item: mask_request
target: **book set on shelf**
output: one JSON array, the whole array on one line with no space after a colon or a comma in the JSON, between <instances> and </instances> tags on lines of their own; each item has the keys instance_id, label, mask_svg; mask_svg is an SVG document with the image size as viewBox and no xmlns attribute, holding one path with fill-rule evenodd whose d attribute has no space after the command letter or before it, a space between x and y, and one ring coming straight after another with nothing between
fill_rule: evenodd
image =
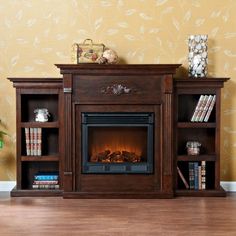
<instances>
[{"instance_id":1,"label":"book set on shelf","mask_svg":"<svg viewBox=\"0 0 236 236\"><path fill-rule=\"evenodd\" d=\"M42 128L27 128L26 126L25 131L25 136L26 148L26 152L27 156L41 156L42 154Z\"/></svg>"},{"instance_id":2,"label":"book set on shelf","mask_svg":"<svg viewBox=\"0 0 236 236\"><path fill-rule=\"evenodd\" d=\"M177 165L177 170L178 174L182 181L186 189L195 190L205 190L206 188L206 161L201 161L199 166L199 162L188 162L188 171L189 175L188 182L186 179L178 166Z\"/></svg>"},{"instance_id":3,"label":"book set on shelf","mask_svg":"<svg viewBox=\"0 0 236 236\"><path fill-rule=\"evenodd\" d=\"M58 172L39 172L34 175L34 180L32 186L33 189L59 189L59 176Z\"/></svg>"},{"instance_id":4,"label":"book set on shelf","mask_svg":"<svg viewBox=\"0 0 236 236\"><path fill-rule=\"evenodd\" d=\"M191 119L191 122L208 122L210 116L215 104L216 99L216 95L201 95L198 101Z\"/></svg>"}]
</instances>

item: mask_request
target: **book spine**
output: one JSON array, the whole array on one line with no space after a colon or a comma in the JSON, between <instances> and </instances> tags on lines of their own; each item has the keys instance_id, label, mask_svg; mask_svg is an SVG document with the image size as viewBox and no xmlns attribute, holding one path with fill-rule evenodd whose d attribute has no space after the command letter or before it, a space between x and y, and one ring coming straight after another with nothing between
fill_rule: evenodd
<instances>
[{"instance_id":1,"label":"book spine","mask_svg":"<svg viewBox=\"0 0 236 236\"><path fill-rule=\"evenodd\" d=\"M199 110L199 106L200 107L202 102L204 98L204 95L201 95L195 108L193 115L192 114L191 122L194 122L196 118L197 114Z\"/></svg>"},{"instance_id":2,"label":"book spine","mask_svg":"<svg viewBox=\"0 0 236 236\"><path fill-rule=\"evenodd\" d=\"M194 162L194 189L197 190L198 190L198 183L199 185L198 180L198 162Z\"/></svg>"},{"instance_id":3,"label":"book spine","mask_svg":"<svg viewBox=\"0 0 236 236\"><path fill-rule=\"evenodd\" d=\"M46 185L48 184L44 185L34 184L32 186L33 189L59 189L59 185L52 185L54 184L50 185Z\"/></svg>"},{"instance_id":4,"label":"book spine","mask_svg":"<svg viewBox=\"0 0 236 236\"><path fill-rule=\"evenodd\" d=\"M208 95L205 95L205 96L202 103L201 104L200 109L199 107L199 111L196 117L195 122L199 122L201 116L204 108L206 105L208 99Z\"/></svg>"},{"instance_id":5,"label":"book spine","mask_svg":"<svg viewBox=\"0 0 236 236\"><path fill-rule=\"evenodd\" d=\"M37 131L37 155L40 156L42 155L42 128L38 128Z\"/></svg>"},{"instance_id":6,"label":"book spine","mask_svg":"<svg viewBox=\"0 0 236 236\"><path fill-rule=\"evenodd\" d=\"M33 143L34 137L33 128L30 128L30 155L34 155L33 148Z\"/></svg>"},{"instance_id":7,"label":"book spine","mask_svg":"<svg viewBox=\"0 0 236 236\"><path fill-rule=\"evenodd\" d=\"M25 133L26 147L26 155L29 156L30 156L31 152L30 154L30 135L29 131L30 133L29 128L25 128Z\"/></svg>"},{"instance_id":8,"label":"book spine","mask_svg":"<svg viewBox=\"0 0 236 236\"><path fill-rule=\"evenodd\" d=\"M206 189L206 161L202 161L201 164L201 183L202 181L201 188L202 190Z\"/></svg>"},{"instance_id":9,"label":"book spine","mask_svg":"<svg viewBox=\"0 0 236 236\"><path fill-rule=\"evenodd\" d=\"M46 181L42 180L36 180L32 183L35 184L41 184L45 185L45 184L49 185L50 184L55 184L53 185L58 184L58 180L50 180Z\"/></svg>"},{"instance_id":10,"label":"book spine","mask_svg":"<svg viewBox=\"0 0 236 236\"><path fill-rule=\"evenodd\" d=\"M55 175L35 175L34 178L36 180L43 180L47 181L52 180L58 180L58 176L57 175L53 176Z\"/></svg>"},{"instance_id":11,"label":"book spine","mask_svg":"<svg viewBox=\"0 0 236 236\"><path fill-rule=\"evenodd\" d=\"M184 184L187 190L188 188L189 190L189 185L183 175L178 166L177 167L177 171Z\"/></svg>"},{"instance_id":12,"label":"book spine","mask_svg":"<svg viewBox=\"0 0 236 236\"><path fill-rule=\"evenodd\" d=\"M216 101L216 95L214 95L211 102L209 106L209 108L204 119L204 122L208 122L210 116Z\"/></svg>"},{"instance_id":13,"label":"book spine","mask_svg":"<svg viewBox=\"0 0 236 236\"><path fill-rule=\"evenodd\" d=\"M199 119L199 122L202 122L203 121L206 114L208 110L212 100L213 96L214 95L210 95L209 94L208 99L204 108L203 107L203 111Z\"/></svg>"},{"instance_id":14,"label":"book spine","mask_svg":"<svg viewBox=\"0 0 236 236\"><path fill-rule=\"evenodd\" d=\"M201 169L201 165L199 165L198 168L198 189L201 190L202 188L202 180Z\"/></svg>"},{"instance_id":15,"label":"book spine","mask_svg":"<svg viewBox=\"0 0 236 236\"><path fill-rule=\"evenodd\" d=\"M189 186L192 191L194 188L194 163L193 162L189 162Z\"/></svg>"},{"instance_id":16,"label":"book spine","mask_svg":"<svg viewBox=\"0 0 236 236\"><path fill-rule=\"evenodd\" d=\"M34 132L33 130L34 134L34 156L37 156L38 154L38 139L37 141L38 137L38 128L34 128Z\"/></svg>"}]
</instances>

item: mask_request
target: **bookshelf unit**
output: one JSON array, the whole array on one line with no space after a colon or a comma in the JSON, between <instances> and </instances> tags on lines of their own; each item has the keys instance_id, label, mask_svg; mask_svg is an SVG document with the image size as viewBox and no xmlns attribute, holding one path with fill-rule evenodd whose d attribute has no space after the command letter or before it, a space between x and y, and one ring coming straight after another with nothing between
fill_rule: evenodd
<instances>
[{"instance_id":1,"label":"bookshelf unit","mask_svg":"<svg viewBox=\"0 0 236 236\"><path fill-rule=\"evenodd\" d=\"M220 116L221 94L221 89L228 78L206 78L194 79L191 78L187 79L174 79L175 93L175 108L174 112L175 120L175 151L174 166L175 192L176 196L225 196L225 192L220 185ZM177 165L189 185L189 162L196 162L200 167L204 161L205 163L205 189L200 189L195 186L195 189L187 189L177 171ZM207 122L190 122L199 99L201 95L216 95L216 101ZM200 155L187 155L186 143L189 141L197 141L201 143L200 151Z\"/></svg>"},{"instance_id":2,"label":"bookshelf unit","mask_svg":"<svg viewBox=\"0 0 236 236\"><path fill-rule=\"evenodd\" d=\"M62 90L62 79L58 78L9 78L9 80L13 82L13 85L16 89L16 118L17 140L17 185L11 192L11 196L58 196L62 195L63 184L62 175L62 154L63 152L61 143L63 115ZM34 155L27 155L26 148L26 142L25 129L28 128L41 128L42 132L42 151L41 155L36 156ZM59 181L60 189L33 189L32 186L34 180L34 176L40 171L47 172L58 172L59 176ZM35 117L34 110L38 108L47 108L50 114L48 122L35 122Z\"/></svg>"}]
</instances>

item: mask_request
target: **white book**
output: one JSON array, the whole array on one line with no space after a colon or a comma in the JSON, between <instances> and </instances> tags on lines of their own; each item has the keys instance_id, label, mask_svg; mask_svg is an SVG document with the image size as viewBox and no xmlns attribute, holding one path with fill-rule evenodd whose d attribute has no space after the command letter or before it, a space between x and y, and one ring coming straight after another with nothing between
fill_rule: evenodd
<instances>
[{"instance_id":1,"label":"white book","mask_svg":"<svg viewBox=\"0 0 236 236\"><path fill-rule=\"evenodd\" d=\"M207 122L208 121L210 116L215 104L216 100L216 95L214 95L210 104L208 110L204 119L204 122Z\"/></svg>"},{"instance_id":2,"label":"white book","mask_svg":"<svg viewBox=\"0 0 236 236\"><path fill-rule=\"evenodd\" d=\"M193 115L192 114L191 122L194 122L196 118L196 116L199 110L199 108L205 96L203 95L201 95L195 108Z\"/></svg>"},{"instance_id":3,"label":"white book","mask_svg":"<svg viewBox=\"0 0 236 236\"><path fill-rule=\"evenodd\" d=\"M200 116L201 118L201 115L206 104L208 99L208 95L205 95L200 107L199 108L199 112L198 112L194 121L197 122L199 122Z\"/></svg>"},{"instance_id":4,"label":"white book","mask_svg":"<svg viewBox=\"0 0 236 236\"><path fill-rule=\"evenodd\" d=\"M204 108L203 107L203 111L199 119L199 122L202 122L203 121L206 114L208 110L210 105L213 98L213 95L209 95L208 98L208 99Z\"/></svg>"}]
</instances>

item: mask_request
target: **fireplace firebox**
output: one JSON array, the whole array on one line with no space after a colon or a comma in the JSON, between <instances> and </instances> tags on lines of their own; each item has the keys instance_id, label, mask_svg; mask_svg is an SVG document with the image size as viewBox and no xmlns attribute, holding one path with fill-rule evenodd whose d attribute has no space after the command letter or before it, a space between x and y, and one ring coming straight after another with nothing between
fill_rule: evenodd
<instances>
[{"instance_id":1,"label":"fireplace firebox","mask_svg":"<svg viewBox=\"0 0 236 236\"><path fill-rule=\"evenodd\" d=\"M140 173L145 174L149 174L153 173L153 133L154 113L130 113L82 113L82 172L87 174L92 173L96 173L107 174L111 173L130 174Z\"/></svg>"}]
</instances>

